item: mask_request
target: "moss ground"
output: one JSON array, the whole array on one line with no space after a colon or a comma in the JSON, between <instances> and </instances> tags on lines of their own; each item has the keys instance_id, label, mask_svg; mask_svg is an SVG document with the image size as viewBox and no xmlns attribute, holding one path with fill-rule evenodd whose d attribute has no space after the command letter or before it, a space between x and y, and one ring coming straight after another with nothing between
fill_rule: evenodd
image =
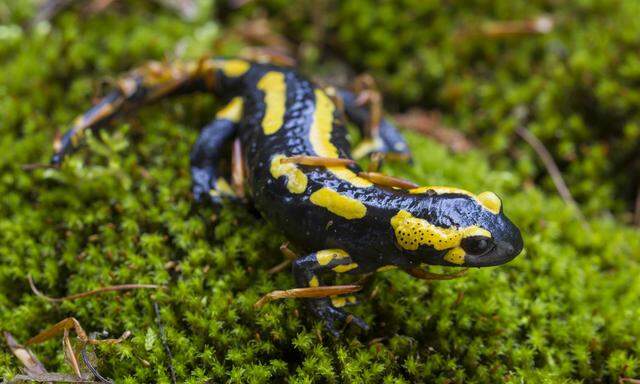
<instances>
[{"instance_id":1,"label":"moss ground","mask_svg":"<svg viewBox=\"0 0 640 384\"><path fill-rule=\"evenodd\" d=\"M446 383L495 382L615 382L621 377L640 377L640 238L638 230L623 225L611 215L591 213L586 228L555 194L530 184L530 173L513 170L508 157L477 151L455 155L428 139L407 133L416 158L415 165L388 165L385 171L426 184L453 184L473 191L494 190L503 196L506 211L523 230L527 251L508 266L471 271L465 278L447 282L426 283L394 271L376 275L366 285L364 303L353 310L373 327L368 335L349 330L337 341L323 332L321 324L304 319L296 301L276 302L257 312L251 305L266 291L294 286L289 272L267 275L266 270L282 261L277 248L282 240L276 229L242 209L229 207L218 213L193 203L189 193L188 154L199 128L209 120L217 104L210 97L202 95L164 102L116 123L112 132L89 140L89 146L72 157L61 170L22 171L20 165L48 159L53 134L88 105L101 81L149 59L158 59L180 47L181 55L196 57L215 44L219 53L232 54L242 45L235 39L220 39L226 27L205 16L187 23L165 9L142 2L130 2L92 17L81 16L77 10L62 13L51 23L39 24L29 31L21 27L34 13L34 5L27 1L0 3L0 293L0 327L23 341L65 317L75 316L88 331L107 331L114 336L130 329L133 338L116 346L102 346L97 349L99 371L121 383L170 382L169 363L174 367L179 382L265 382ZM113 293L55 305L32 294L27 281L29 273L42 291L56 297L104 286L134 282L167 284L168 290ZM33 348L50 371L68 371L58 339ZM10 377L19 372L19 364L6 347L0 347L0 376ZM173 359L167 359L152 303L157 303ZM518 167L533 167L527 157L518 160Z\"/></svg>"}]
</instances>

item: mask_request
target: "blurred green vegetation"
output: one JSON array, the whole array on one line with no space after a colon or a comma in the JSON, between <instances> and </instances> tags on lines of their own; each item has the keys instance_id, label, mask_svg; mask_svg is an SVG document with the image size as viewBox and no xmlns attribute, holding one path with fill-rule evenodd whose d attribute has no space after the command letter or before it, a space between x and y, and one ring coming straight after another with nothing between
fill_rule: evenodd
<instances>
[{"instance_id":1,"label":"blurred green vegetation","mask_svg":"<svg viewBox=\"0 0 640 384\"><path fill-rule=\"evenodd\" d=\"M453 383L486 382L615 382L621 377L640 377L640 233L600 211L622 212L630 201L620 188L620 177L638 176L617 171L616 161L638 143L634 81L639 21L633 20L635 2L472 2L444 7L434 2L411 1L383 2L376 6L360 1L335 2L324 15L324 31L312 27L310 6L285 7L287 2L254 3L229 13L228 8L201 0L199 17L189 22L152 2L120 2L92 17L75 6L52 20L27 28L36 8L32 1L0 3L0 327L23 341L67 316L75 316L88 332L133 333L132 339L119 345L98 347L98 370L120 383L170 382L169 364L173 365L179 382L262 382ZM218 214L191 201L187 155L200 127L210 120L217 102L205 94L165 101L117 123L68 160L61 170L23 171L20 165L49 159L54 132L66 125L100 93L101 83L146 60L179 57L195 58L215 47L216 53L234 55L244 44L226 31L266 12L277 31L303 40L302 65L310 76L322 72L323 56L330 52L351 62L358 71L374 73L393 110L416 106L441 109L447 122L479 140L478 150L458 155L426 138L407 132L416 164L389 164L384 171L425 184L451 184L475 191L494 190L503 196L506 211L523 230L527 251L508 266L469 271L467 278L426 284L397 271L375 275L366 285L363 304L353 310L373 327L367 335L348 330L340 340L332 340L315 321L304 318L297 301L276 302L257 312L251 305L268 290L294 287L289 272L268 275L266 270L282 261L278 231L239 207L228 207ZM545 140L564 167L567 180L589 214L588 227L581 224L542 177L536 157L514 136L514 107L528 108L527 127ZM452 32L487 21L535 17L543 11L559 19L553 34L502 39L470 38L455 42ZM168 290L112 293L54 305L35 296L27 284L28 273L45 294L62 296L103 286L135 282L165 284ZM32 348L49 370L69 372L59 339ZM12 377L21 368L6 346L0 348L0 376ZM157 302L173 360L165 352L152 303Z\"/></svg>"}]
</instances>

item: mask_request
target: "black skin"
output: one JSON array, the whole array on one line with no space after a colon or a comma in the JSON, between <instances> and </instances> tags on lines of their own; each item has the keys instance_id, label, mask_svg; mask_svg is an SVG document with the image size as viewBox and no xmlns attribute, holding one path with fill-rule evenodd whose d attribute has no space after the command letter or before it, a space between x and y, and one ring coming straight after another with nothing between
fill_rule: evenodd
<instances>
[{"instance_id":1,"label":"black skin","mask_svg":"<svg viewBox=\"0 0 640 384\"><path fill-rule=\"evenodd\" d=\"M462 193L435 193L432 189L421 193L410 193L405 190L375 186L359 187L335 176L324 167L296 165L306 176L308 181L303 193L292 193L287 188L288 176L274 177L269 168L276 153L287 157L302 155L317 156L309 136L317 101L315 91L320 88L291 68L242 61L246 66L246 71L231 73L225 70L226 59L214 59L201 64L165 66L159 69L174 76L158 76L158 63L135 70L125 77L123 86L109 94L98 104L82 116L62 139L51 162L57 166L76 147L83 130L98 128L118 114L159 98L194 92L210 92L226 100L241 96L243 103L242 114L236 122L219 116L204 128L193 149L191 156L194 198L199 201L207 199L218 205L229 194L219 188L219 164L225 149L234 138L240 138L247 173L246 184L250 198L264 218L276 225L304 256L293 262L293 273L298 287L308 287L313 278L322 286L322 275L341 265L357 265L344 273L355 274L373 272L380 267L392 265L407 270L427 264L434 265L482 267L504 264L519 254L523 247L520 231L504 214L501 205L498 213L491 213L474 198ZM459 245L467 252L463 263L454 264L444 259L447 251L421 245L415 250L402 248L389 221L401 210L405 210L415 217L441 228L463 228L478 225L490 233L490 237L476 236L465 239ZM330 142L337 149L339 158L350 159L350 148L344 123L347 118L364 132L368 117L368 108L357 105L355 94L340 89L337 93L345 110L334 108ZM257 84L269 72L284 73L286 88L286 105L281 127L273 134L266 135L261 124L265 113L265 94ZM361 203L367 209L364 217L347 219L311 202L310 195L322 188L328 188ZM329 298L305 300L312 313L324 321L328 330L337 336L342 323L349 318L354 325L367 329L365 322L334 306ZM377 152L409 156L409 150L402 136L388 120L383 119L380 124ZM333 259L323 266L318 262L317 251L341 249L349 256ZM348 167L354 172L361 171L357 165Z\"/></svg>"}]
</instances>

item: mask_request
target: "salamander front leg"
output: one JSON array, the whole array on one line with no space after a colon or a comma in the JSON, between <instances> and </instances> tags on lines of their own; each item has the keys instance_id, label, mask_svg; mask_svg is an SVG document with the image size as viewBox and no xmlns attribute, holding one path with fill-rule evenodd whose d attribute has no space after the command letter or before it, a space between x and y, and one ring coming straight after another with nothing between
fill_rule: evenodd
<instances>
[{"instance_id":1,"label":"salamander front leg","mask_svg":"<svg viewBox=\"0 0 640 384\"><path fill-rule=\"evenodd\" d=\"M235 195L227 180L220 176L218 170L223 148L228 145L236 132L242 109L242 99L235 98L217 114L215 119L202 130L191 152L191 172L193 185L192 189L195 200L201 202L208 199L218 206L225 198L235 199Z\"/></svg>"},{"instance_id":2,"label":"salamander front leg","mask_svg":"<svg viewBox=\"0 0 640 384\"><path fill-rule=\"evenodd\" d=\"M326 272L332 271L336 273L358 273L358 266L350 257L346 252L340 249L329 249L316 252L296 260L293 264L293 272L296 283L298 287L316 287L321 286L320 275ZM337 337L343 324L350 322L367 331L369 326L361 319L346 312L342 309L337 307L332 303L332 298L316 298L314 299L305 299L308 309L317 317L325 321L325 325L328 331ZM345 304L342 299L333 298L333 301L339 304ZM344 298L345 301L350 302L354 300L350 298Z\"/></svg>"}]
</instances>

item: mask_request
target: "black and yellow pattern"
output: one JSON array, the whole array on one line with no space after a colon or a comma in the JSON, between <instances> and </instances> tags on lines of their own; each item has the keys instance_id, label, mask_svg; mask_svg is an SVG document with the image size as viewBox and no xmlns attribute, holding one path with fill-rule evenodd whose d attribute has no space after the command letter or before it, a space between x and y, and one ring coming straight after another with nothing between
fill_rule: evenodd
<instances>
[{"instance_id":1,"label":"black and yellow pattern","mask_svg":"<svg viewBox=\"0 0 640 384\"><path fill-rule=\"evenodd\" d=\"M356 95L344 90L333 90L332 97L293 69L235 59L215 59L163 65L154 63L133 71L119 82L120 86L93 108L76 120L70 130L57 145L52 162L58 164L77 146L86 130L97 128L118 114L159 98L192 92L210 92L229 101L227 105L202 132L194 147L191 158L194 196L199 200L207 199L217 204L235 195L219 171L221 156L234 139L240 140L249 196L262 215L283 231L290 241L308 254L294 262L293 271L298 287L321 287L324 273L366 273L395 266L407 270L414 270L424 264L460 266L486 266L504 264L519 254L523 245L519 231L504 214L501 200L490 191L476 195L463 190L447 187L424 187L408 190L377 185L360 175L358 166L333 163L319 166L286 161L300 156L327 159L350 159L351 152L344 123L347 118L362 130L368 143L363 153L379 152L410 157L406 142L391 123L383 117L374 134L364 129L371 117L366 107L358 105ZM330 331L337 333L338 323L348 317L340 307L354 302L353 298L308 299L310 310L325 321ZM366 324L357 318L354 323L366 329Z\"/></svg>"}]
</instances>

